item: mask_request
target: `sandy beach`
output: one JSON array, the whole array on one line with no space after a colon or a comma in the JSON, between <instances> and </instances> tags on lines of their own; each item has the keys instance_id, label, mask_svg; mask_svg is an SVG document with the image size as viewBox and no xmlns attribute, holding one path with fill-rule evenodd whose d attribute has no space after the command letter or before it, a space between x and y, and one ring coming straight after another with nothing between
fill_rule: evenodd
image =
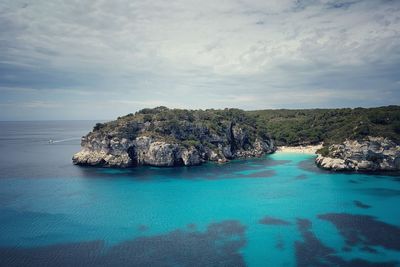
<instances>
[{"instance_id":1,"label":"sandy beach","mask_svg":"<svg viewBox=\"0 0 400 267\"><path fill-rule=\"evenodd\" d=\"M311 154L315 154L318 149L322 148L323 144L318 144L318 145L300 146L282 146L278 147L277 152L290 153L298 153Z\"/></svg>"}]
</instances>

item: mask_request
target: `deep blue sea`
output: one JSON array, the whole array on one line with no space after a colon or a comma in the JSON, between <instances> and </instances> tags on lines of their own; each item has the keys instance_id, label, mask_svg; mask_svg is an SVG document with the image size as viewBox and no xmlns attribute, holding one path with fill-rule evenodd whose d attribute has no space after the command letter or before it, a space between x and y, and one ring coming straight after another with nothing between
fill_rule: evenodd
<instances>
[{"instance_id":1,"label":"deep blue sea","mask_svg":"<svg viewBox=\"0 0 400 267\"><path fill-rule=\"evenodd\" d=\"M400 266L400 175L383 175L330 173L316 168L311 154L277 153L258 159L233 161L225 165L207 164L196 167L165 168L143 167L132 169L108 169L73 166L71 156L80 149L80 137L90 131L96 121L46 121L42 122L0 122L0 266L256 266ZM49 139L55 140L53 144L48 143Z\"/></svg>"}]
</instances>

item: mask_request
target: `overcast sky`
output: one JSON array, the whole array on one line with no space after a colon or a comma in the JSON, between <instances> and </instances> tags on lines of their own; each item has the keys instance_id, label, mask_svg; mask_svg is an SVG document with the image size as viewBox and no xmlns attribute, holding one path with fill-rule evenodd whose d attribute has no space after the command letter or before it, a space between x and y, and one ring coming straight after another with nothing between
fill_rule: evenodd
<instances>
[{"instance_id":1,"label":"overcast sky","mask_svg":"<svg viewBox=\"0 0 400 267\"><path fill-rule=\"evenodd\" d=\"M246 109L378 106L400 103L400 1L314 0L181 0L177 1L87 0L38 0L32 1L0 0L0 120L59 119L110 119L147 107L164 106L182 108L215 108L234 107Z\"/></svg>"}]
</instances>

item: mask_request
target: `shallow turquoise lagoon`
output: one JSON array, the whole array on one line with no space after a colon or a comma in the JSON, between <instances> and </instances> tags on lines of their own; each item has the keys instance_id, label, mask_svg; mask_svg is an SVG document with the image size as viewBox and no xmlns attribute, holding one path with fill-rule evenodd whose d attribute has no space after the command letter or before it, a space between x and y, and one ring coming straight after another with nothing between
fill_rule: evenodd
<instances>
[{"instance_id":1,"label":"shallow turquoise lagoon","mask_svg":"<svg viewBox=\"0 0 400 267\"><path fill-rule=\"evenodd\" d=\"M10 138L21 132L14 129L22 125L2 125L3 129L0 144L11 156L2 159L0 178L0 265L5 266L80 266L262 266L398 266L400 261L400 177L395 175L341 174L323 171L314 166L312 155L288 153L278 153L258 159L233 161L225 165L209 164L187 168L158 168L146 167L124 170L76 167L70 163L70 155L79 148L79 141L60 142L56 145L46 145L47 136L56 136L61 140L87 131L87 124L76 122L63 131L63 127L54 122L43 131L43 125L30 125L32 135Z\"/></svg>"}]
</instances>

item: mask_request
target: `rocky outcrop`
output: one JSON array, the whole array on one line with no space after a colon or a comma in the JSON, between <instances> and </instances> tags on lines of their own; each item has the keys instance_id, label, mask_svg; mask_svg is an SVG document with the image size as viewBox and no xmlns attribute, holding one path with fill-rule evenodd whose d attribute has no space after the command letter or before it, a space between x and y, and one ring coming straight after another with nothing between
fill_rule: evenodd
<instances>
[{"instance_id":1,"label":"rocky outcrop","mask_svg":"<svg viewBox=\"0 0 400 267\"><path fill-rule=\"evenodd\" d=\"M193 149L188 150L186 149L181 153L181 157L184 165L189 166L194 165L198 165L202 163L203 161L197 149L191 148Z\"/></svg>"},{"instance_id":2,"label":"rocky outcrop","mask_svg":"<svg viewBox=\"0 0 400 267\"><path fill-rule=\"evenodd\" d=\"M121 168L145 165L165 167L176 166L187 166L198 165L207 161L213 161L222 163L234 158L258 157L276 150L273 141L269 138L262 137L256 134L255 128L247 123L223 120L214 125L206 121L193 119L180 121L152 119L151 122L142 122L143 118L142 113L121 118L115 121L104 124L99 124L95 126L94 130L82 138L81 143L82 150L74 155L72 159L74 164L108 167L117 167ZM160 117L158 111L151 110L154 118Z\"/></svg>"},{"instance_id":3,"label":"rocky outcrop","mask_svg":"<svg viewBox=\"0 0 400 267\"><path fill-rule=\"evenodd\" d=\"M206 161L226 162L230 159L238 158L259 157L266 153L271 153L276 150L271 141L266 142L258 140L254 147L250 147L245 150L232 151L229 147L220 146L215 149L211 149L206 147L191 147L187 148L175 143L169 143L145 136L141 136L133 140L128 141L129 146L120 145L112 147L111 143L125 142L122 140L114 139L111 141L98 139L89 135L82 138L82 150L74 155L72 159L74 164L110 167L129 167L141 165L145 165L167 167L183 165L187 166L198 165ZM93 145L101 143L102 146Z\"/></svg>"},{"instance_id":4,"label":"rocky outcrop","mask_svg":"<svg viewBox=\"0 0 400 267\"><path fill-rule=\"evenodd\" d=\"M316 164L323 169L338 171L400 171L400 146L387 138L379 137L368 137L361 141L353 140L347 140L341 144L336 144L330 146L326 155L319 155L316 159Z\"/></svg>"}]
</instances>

